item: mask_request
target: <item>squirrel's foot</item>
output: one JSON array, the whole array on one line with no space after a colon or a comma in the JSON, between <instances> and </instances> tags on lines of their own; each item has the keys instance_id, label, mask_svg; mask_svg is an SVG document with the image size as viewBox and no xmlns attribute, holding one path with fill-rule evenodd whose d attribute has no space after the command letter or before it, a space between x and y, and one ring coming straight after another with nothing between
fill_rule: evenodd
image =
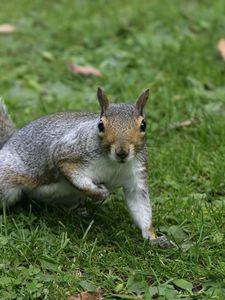
<instances>
[{"instance_id":1,"label":"squirrel's foot","mask_svg":"<svg viewBox=\"0 0 225 300\"><path fill-rule=\"evenodd\" d=\"M78 207L77 210L78 215L81 217L87 218L89 215L87 208L84 206L80 207Z\"/></svg>"},{"instance_id":2,"label":"squirrel's foot","mask_svg":"<svg viewBox=\"0 0 225 300\"><path fill-rule=\"evenodd\" d=\"M151 225L148 229L143 231L142 233L143 237L148 239L149 240L151 245L155 247L159 247L163 249L165 249L175 247L175 244L171 241L165 236L164 235L159 237L156 236L155 230L153 226Z\"/></svg>"},{"instance_id":3,"label":"squirrel's foot","mask_svg":"<svg viewBox=\"0 0 225 300\"><path fill-rule=\"evenodd\" d=\"M151 245L155 247L155 246L164 249L172 248L176 246L174 243L165 236L160 236L160 237L153 239L151 239L149 240Z\"/></svg>"}]
</instances>

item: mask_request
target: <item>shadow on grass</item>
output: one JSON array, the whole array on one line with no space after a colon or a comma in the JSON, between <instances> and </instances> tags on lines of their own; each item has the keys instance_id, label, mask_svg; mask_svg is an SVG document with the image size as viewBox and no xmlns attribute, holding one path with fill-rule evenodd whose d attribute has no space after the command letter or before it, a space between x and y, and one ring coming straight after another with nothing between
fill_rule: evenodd
<instances>
[{"instance_id":1,"label":"shadow on grass","mask_svg":"<svg viewBox=\"0 0 225 300\"><path fill-rule=\"evenodd\" d=\"M87 215L82 215L79 208L73 209L66 208L58 205L51 205L44 202L37 202L26 197L25 196L22 200L13 206L6 208L6 214L7 218L12 220L25 228L29 227L32 230L43 225L53 234L59 234L62 230L67 232L72 236L74 240L85 240L87 233L90 239L100 238L103 242L110 243L122 238L125 243L129 234L133 238L135 232L138 239L142 240L140 233L138 235L138 229L135 230L132 225L132 221L129 216L124 204L121 200L114 200L98 203L94 203L90 200L86 202Z\"/></svg>"}]
</instances>

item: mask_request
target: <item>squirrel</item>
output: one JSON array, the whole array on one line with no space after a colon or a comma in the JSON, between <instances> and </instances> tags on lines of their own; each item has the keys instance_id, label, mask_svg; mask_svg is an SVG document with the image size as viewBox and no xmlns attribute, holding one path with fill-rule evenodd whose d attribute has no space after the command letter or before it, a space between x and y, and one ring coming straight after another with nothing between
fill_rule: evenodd
<instances>
[{"instance_id":1,"label":"squirrel","mask_svg":"<svg viewBox=\"0 0 225 300\"><path fill-rule=\"evenodd\" d=\"M124 192L127 208L134 222L140 229L143 237L164 248L169 247L170 243L165 236L156 237L152 222L152 211L150 203L148 187L148 175L146 137L146 122L144 118L144 108L149 97L149 89L145 90L138 98L135 104L110 104L105 92L98 87L97 96L101 109L100 113L78 112L62 112L50 114L33 121L21 129L16 130L7 112L5 105L0 101L0 204L8 206L20 200L23 193L27 193L32 199L44 200L49 202L84 201L88 197L93 199L102 200L108 197L109 193L122 186Z\"/></svg>"}]
</instances>

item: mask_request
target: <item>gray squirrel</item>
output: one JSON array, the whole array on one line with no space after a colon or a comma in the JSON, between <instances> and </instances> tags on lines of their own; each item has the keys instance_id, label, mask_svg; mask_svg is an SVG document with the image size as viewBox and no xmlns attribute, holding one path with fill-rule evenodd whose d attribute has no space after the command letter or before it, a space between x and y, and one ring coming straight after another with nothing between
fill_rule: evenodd
<instances>
[{"instance_id":1,"label":"gray squirrel","mask_svg":"<svg viewBox=\"0 0 225 300\"><path fill-rule=\"evenodd\" d=\"M5 105L1 102L0 109L0 205L10 205L20 200L24 191L32 198L40 200L44 199L49 202L65 201L84 201L87 197L98 200L105 199L109 193L117 188L122 187L123 189L128 210L134 222L140 229L143 237L162 247L170 247L170 242L163 236L156 238L152 224L152 213L149 196L148 185L147 151L145 140L146 123L143 114L144 108L149 96L149 90L145 90L139 97L135 104L109 104L108 98L101 88L98 88L97 95L101 109L101 113L75 112L63 112L46 115L34 121L17 131L7 113Z\"/></svg>"}]
</instances>

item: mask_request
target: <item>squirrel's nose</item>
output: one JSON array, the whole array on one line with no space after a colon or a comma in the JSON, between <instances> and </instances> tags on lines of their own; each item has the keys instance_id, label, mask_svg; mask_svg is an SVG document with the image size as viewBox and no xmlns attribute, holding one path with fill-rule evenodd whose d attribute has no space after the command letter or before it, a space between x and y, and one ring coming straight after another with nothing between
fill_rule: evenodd
<instances>
[{"instance_id":1,"label":"squirrel's nose","mask_svg":"<svg viewBox=\"0 0 225 300\"><path fill-rule=\"evenodd\" d=\"M125 160L127 157L129 153L129 151L126 151L122 149L118 151L117 150L116 154L121 160Z\"/></svg>"}]
</instances>

